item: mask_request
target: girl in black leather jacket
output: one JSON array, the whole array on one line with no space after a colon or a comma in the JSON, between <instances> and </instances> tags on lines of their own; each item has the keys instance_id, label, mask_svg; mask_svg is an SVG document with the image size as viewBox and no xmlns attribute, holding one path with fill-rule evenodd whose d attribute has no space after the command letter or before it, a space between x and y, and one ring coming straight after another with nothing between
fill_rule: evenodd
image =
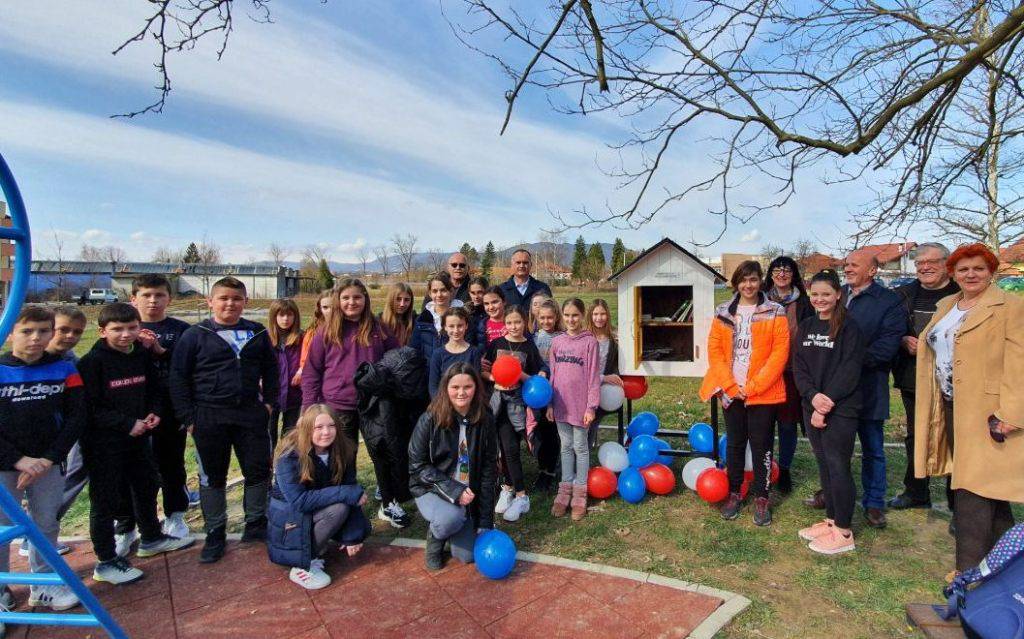
<instances>
[{"instance_id":1,"label":"girl in black leather jacket","mask_svg":"<svg viewBox=\"0 0 1024 639\"><path fill-rule=\"evenodd\" d=\"M455 363L443 374L438 391L427 410L418 421L409 445L410 489L420 513L430 524L427 541L426 562L429 571L443 568L443 552L445 541L450 541L452 556L464 562L471 562L477 530L493 528L497 455L497 440L493 417L485 400L482 381L475 367L466 363Z\"/></svg>"}]
</instances>

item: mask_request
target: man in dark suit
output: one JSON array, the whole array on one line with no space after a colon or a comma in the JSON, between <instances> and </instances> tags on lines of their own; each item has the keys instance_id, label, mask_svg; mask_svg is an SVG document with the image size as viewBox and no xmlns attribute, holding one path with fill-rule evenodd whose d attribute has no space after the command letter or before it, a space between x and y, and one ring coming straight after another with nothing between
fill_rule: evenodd
<instances>
[{"instance_id":1,"label":"man in dark suit","mask_svg":"<svg viewBox=\"0 0 1024 639\"><path fill-rule=\"evenodd\" d=\"M531 253L525 249L518 249L512 255L512 276L500 285L505 298L505 306L517 305L528 313L532 297L540 292L552 298L552 293L548 284L533 278L531 274L532 260Z\"/></svg>"}]
</instances>

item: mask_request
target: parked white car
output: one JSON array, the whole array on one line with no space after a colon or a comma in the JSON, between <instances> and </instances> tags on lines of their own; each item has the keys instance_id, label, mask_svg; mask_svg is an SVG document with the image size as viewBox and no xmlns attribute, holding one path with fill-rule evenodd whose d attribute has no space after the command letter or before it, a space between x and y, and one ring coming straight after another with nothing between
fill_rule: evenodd
<instances>
[{"instance_id":1,"label":"parked white car","mask_svg":"<svg viewBox=\"0 0 1024 639\"><path fill-rule=\"evenodd\" d=\"M112 303L120 300L117 295L112 289L100 288L91 288L84 291L79 298L79 304L83 305L87 304L91 305Z\"/></svg>"}]
</instances>

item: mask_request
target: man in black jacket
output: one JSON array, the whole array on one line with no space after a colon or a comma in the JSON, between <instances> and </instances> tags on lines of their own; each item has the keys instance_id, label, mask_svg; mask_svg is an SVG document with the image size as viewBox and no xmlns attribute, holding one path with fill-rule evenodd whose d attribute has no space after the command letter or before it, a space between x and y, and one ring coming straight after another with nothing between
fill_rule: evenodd
<instances>
[{"instance_id":1,"label":"man in black jacket","mask_svg":"<svg viewBox=\"0 0 1024 639\"><path fill-rule=\"evenodd\" d=\"M266 536L266 509L269 489L271 444L267 420L278 399L278 364L264 325L241 318L247 299L244 283L233 277L225 277L214 283L207 301L214 316L189 328L182 336L172 355L170 380L171 399L180 422L187 425L193 437L200 468L200 500L207 537L200 558L201 563L213 563L223 556L226 545L226 484L231 452L233 447L245 480L243 502L246 522L241 541L263 541Z\"/></svg>"},{"instance_id":2,"label":"man in black jacket","mask_svg":"<svg viewBox=\"0 0 1024 639\"><path fill-rule=\"evenodd\" d=\"M894 386L900 390L906 414L907 424L906 446L907 464L904 480L904 492L888 501L888 507L895 509L918 508L931 508L929 478L920 479L914 478L914 438L916 358L919 334L932 318L939 300L960 291L959 286L950 279L946 266L949 250L941 243L925 243L918 246L914 257L917 279L911 283L896 289L906 311L908 320L905 332L893 371ZM951 495L949 495L950 509L952 509Z\"/></svg>"},{"instance_id":3,"label":"man in black jacket","mask_svg":"<svg viewBox=\"0 0 1024 639\"><path fill-rule=\"evenodd\" d=\"M533 278L531 274L532 262L531 253L525 249L519 249L513 253L511 261L513 273L511 277L500 285L505 298L506 307L515 305L519 307L529 314L531 298L540 292L552 298L552 293L548 284Z\"/></svg>"},{"instance_id":4,"label":"man in black jacket","mask_svg":"<svg viewBox=\"0 0 1024 639\"><path fill-rule=\"evenodd\" d=\"M467 256L460 251L449 256L446 268L451 280L452 286L451 296L453 300L456 299L468 305L470 301L469 288L469 265ZM429 291L423 298L421 309L425 309L427 303L431 301Z\"/></svg>"},{"instance_id":5,"label":"man in black jacket","mask_svg":"<svg viewBox=\"0 0 1024 639\"><path fill-rule=\"evenodd\" d=\"M156 506L159 476L146 434L161 422L156 413L160 402L159 379L149 351L137 343L140 330L140 317L136 308L124 303L113 303L104 307L99 316L100 338L78 364L85 388L88 420L81 442L83 456L90 482L90 535L97 561L93 576L95 580L121 584L139 580L144 574L115 552L114 518L120 512L125 489L130 493L132 510L141 535L138 557L147 557L187 547L195 541L190 537L172 537L162 533Z\"/></svg>"}]
</instances>

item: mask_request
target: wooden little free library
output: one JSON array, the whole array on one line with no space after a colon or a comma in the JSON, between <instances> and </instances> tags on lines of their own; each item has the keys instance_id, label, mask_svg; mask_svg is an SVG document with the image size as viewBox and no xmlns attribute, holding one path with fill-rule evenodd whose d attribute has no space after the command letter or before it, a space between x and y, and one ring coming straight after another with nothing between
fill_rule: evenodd
<instances>
[{"instance_id":1,"label":"wooden little free library","mask_svg":"<svg viewBox=\"0 0 1024 639\"><path fill-rule=\"evenodd\" d=\"M714 292L716 283L726 281L722 275L671 239L665 237L608 278L618 284L619 367L622 374L631 375L683 377L702 377L707 369L706 341L714 311Z\"/></svg>"}]
</instances>

